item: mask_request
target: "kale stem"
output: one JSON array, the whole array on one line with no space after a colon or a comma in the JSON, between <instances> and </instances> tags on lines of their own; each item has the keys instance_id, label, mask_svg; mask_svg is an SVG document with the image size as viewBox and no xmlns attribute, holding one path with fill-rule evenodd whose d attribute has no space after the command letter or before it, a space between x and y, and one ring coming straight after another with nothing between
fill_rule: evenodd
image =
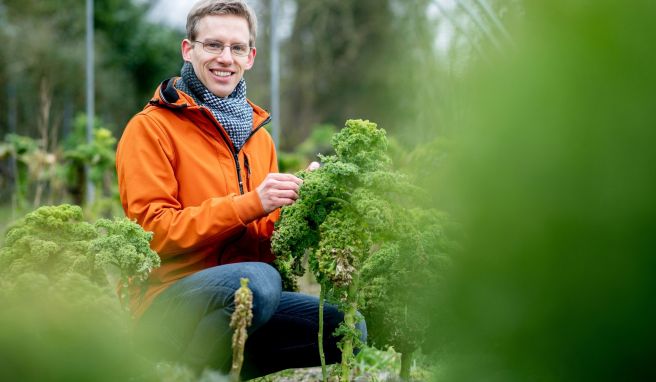
<instances>
[{"instance_id":1,"label":"kale stem","mask_svg":"<svg viewBox=\"0 0 656 382\"><path fill-rule=\"evenodd\" d=\"M357 283L358 279L357 275L353 275L352 281L348 288L347 305L344 315L344 324L346 325L348 332L344 334L342 350L342 373L340 381L346 382L350 381L351 367L354 359L353 350L354 339L353 336L356 331L355 326L355 321L357 310Z\"/></svg>"},{"instance_id":2,"label":"kale stem","mask_svg":"<svg viewBox=\"0 0 656 382\"><path fill-rule=\"evenodd\" d=\"M410 379L410 369L412 358L412 353L410 352L403 352L405 353L401 353L401 362L400 377L402 381L409 381Z\"/></svg>"},{"instance_id":3,"label":"kale stem","mask_svg":"<svg viewBox=\"0 0 656 382\"><path fill-rule=\"evenodd\" d=\"M323 382L327 382L327 372L324 352L323 343L324 316L324 308L325 292L325 288L323 284L320 284L319 310L319 323L318 342L322 371L322 378Z\"/></svg>"}]
</instances>

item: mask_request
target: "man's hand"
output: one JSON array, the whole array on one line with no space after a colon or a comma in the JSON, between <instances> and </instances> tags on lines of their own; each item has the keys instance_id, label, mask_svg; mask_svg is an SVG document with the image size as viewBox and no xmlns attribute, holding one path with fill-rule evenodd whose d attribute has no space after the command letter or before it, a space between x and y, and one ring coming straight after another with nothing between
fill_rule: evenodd
<instances>
[{"instance_id":1,"label":"man's hand","mask_svg":"<svg viewBox=\"0 0 656 382\"><path fill-rule=\"evenodd\" d=\"M256 189L264 209L267 214L276 209L283 206L292 204L298 197L298 193L302 180L294 175L278 173L270 173Z\"/></svg>"},{"instance_id":2,"label":"man's hand","mask_svg":"<svg viewBox=\"0 0 656 382\"><path fill-rule=\"evenodd\" d=\"M294 175L278 173L270 173L258 187L256 190L266 213L267 214L276 209L283 206L292 204L298 197L298 192L303 181ZM305 171L313 171L319 168L320 164L315 161L309 164Z\"/></svg>"}]
</instances>

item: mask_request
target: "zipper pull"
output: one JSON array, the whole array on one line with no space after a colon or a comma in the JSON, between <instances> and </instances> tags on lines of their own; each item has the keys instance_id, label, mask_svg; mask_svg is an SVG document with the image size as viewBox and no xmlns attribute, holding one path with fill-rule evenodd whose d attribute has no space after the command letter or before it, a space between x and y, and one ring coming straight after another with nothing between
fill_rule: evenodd
<instances>
[{"instance_id":1,"label":"zipper pull","mask_svg":"<svg viewBox=\"0 0 656 382\"><path fill-rule=\"evenodd\" d=\"M246 170L246 183L249 190L251 187L251 178L250 180L251 171L248 159L248 157L245 152L244 155L244 166Z\"/></svg>"}]
</instances>

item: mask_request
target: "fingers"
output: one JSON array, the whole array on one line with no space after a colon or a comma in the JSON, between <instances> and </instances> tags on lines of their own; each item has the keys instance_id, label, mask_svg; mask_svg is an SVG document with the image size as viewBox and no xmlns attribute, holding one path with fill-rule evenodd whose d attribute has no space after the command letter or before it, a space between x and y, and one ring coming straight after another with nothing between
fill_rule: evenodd
<instances>
[{"instance_id":1,"label":"fingers","mask_svg":"<svg viewBox=\"0 0 656 382\"><path fill-rule=\"evenodd\" d=\"M265 179L265 181L268 180L274 180L284 182L292 182L300 186L302 184L302 180L299 178L291 174L277 173L269 173Z\"/></svg>"},{"instance_id":2,"label":"fingers","mask_svg":"<svg viewBox=\"0 0 656 382\"><path fill-rule=\"evenodd\" d=\"M258 186L256 190L260 198L264 210L268 213L280 207L291 204L298 198L298 194L302 180L291 174L272 173L267 175L263 182Z\"/></svg>"},{"instance_id":3,"label":"fingers","mask_svg":"<svg viewBox=\"0 0 656 382\"><path fill-rule=\"evenodd\" d=\"M269 195L273 198L294 200L298 199L298 190L288 189L273 189L269 191Z\"/></svg>"},{"instance_id":4,"label":"fingers","mask_svg":"<svg viewBox=\"0 0 656 382\"><path fill-rule=\"evenodd\" d=\"M293 204L296 200L296 198L286 198L274 197L270 199L270 201L268 211L266 207L265 210L268 213L278 208L289 205Z\"/></svg>"}]
</instances>

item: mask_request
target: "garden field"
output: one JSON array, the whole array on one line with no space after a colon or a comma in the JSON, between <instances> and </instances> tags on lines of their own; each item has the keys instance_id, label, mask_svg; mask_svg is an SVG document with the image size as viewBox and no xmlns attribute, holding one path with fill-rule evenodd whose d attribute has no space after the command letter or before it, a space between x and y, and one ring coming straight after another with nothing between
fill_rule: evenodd
<instances>
[{"instance_id":1,"label":"garden field","mask_svg":"<svg viewBox=\"0 0 656 382\"><path fill-rule=\"evenodd\" d=\"M319 309L315 366L289 369L250 380L255 382L350 381L402 382L656 381L653 369L656 275L656 140L654 51L656 1L392 0L282 1L279 6L280 110L267 129L281 128L276 143L280 172L295 174L304 181L295 203L281 208L270 242L285 290L298 290L338 307L345 319L334 334L323 329L323 309ZM128 291L148 287L152 272L173 259L161 258L151 247L153 234L125 217L118 191L115 151L127 121L145 105L159 81L179 74L182 63L178 50L185 32L155 20L149 12L156 2L123 0L95 1L96 107L93 119L87 120L83 75L84 7L76 1L50 2L0 0L0 34L7 46L0 53L0 82L4 93L0 121L0 381L237 382L250 372L247 351L253 298L245 280L235 298L233 355L227 367L210 365L203 369L160 356L159 349L141 343ZM260 18L257 63L247 75L249 99L271 109L272 1L249 0ZM340 362L326 365L323 343L338 341ZM312 160L322 163L315 171L304 170Z\"/></svg>"}]
</instances>

